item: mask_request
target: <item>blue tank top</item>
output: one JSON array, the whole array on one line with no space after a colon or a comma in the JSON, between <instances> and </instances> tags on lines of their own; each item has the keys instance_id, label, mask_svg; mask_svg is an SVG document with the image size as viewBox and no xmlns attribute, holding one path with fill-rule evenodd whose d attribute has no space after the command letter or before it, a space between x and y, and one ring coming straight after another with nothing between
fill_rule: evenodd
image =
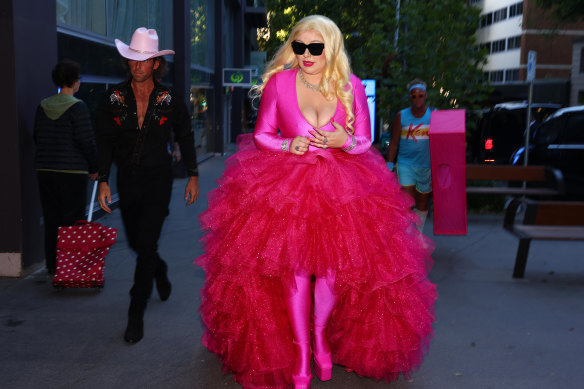
<instances>
[{"instance_id":1,"label":"blue tank top","mask_svg":"<svg viewBox=\"0 0 584 389\"><path fill-rule=\"evenodd\" d=\"M430 123L431 109L428 107L423 117L417 118L412 114L410 107L400 111L401 121L401 135L397 159L397 163L420 168L430 168L429 126Z\"/></svg>"}]
</instances>

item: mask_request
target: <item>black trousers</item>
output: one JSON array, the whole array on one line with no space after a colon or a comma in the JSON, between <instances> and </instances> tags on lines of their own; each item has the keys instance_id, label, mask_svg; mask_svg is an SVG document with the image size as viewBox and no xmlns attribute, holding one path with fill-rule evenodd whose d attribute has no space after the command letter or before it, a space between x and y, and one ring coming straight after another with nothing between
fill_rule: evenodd
<instances>
[{"instance_id":1,"label":"black trousers","mask_svg":"<svg viewBox=\"0 0 584 389\"><path fill-rule=\"evenodd\" d=\"M137 253L137 260L134 277L134 284L130 291L132 298L145 302L150 296L153 288L153 281L157 272L166 271L166 265L157 252L159 239L164 221L169 212L169 206L172 188L172 175L170 166L162 168L152 169L121 169L118 173L118 193L122 218L130 247Z\"/></svg>"},{"instance_id":2,"label":"black trousers","mask_svg":"<svg viewBox=\"0 0 584 389\"><path fill-rule=\"evenodd\" d=\"M85 219L85 210L88 178L87 174L79 174L44 171L38 171L37 174L41 203L43 212L45 239L45 255L47 270L54 272L56 268L56 251L58 228L60 226L69 226L74 224L78 220Z\"/></svg>"}]
</instances>

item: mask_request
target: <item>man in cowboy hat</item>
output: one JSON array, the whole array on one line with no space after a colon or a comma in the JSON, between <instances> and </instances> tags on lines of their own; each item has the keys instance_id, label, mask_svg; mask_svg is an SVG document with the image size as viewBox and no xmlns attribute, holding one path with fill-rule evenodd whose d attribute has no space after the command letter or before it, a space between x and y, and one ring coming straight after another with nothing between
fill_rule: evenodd
<instances>
[{"instance_id":1,"label":"man in cowboy hat","mask_svg":"<svg viewBox=\"0 0 584 389\"><path fill-rule=\"evenodd\" d=\"M185 103L169 88L160 84L156 79L166 63L162 55L175 54L172 50L158 50L158 37L155 30L141 27L135 31L129 46L116 38L115 42L120 55L126 59L131 75L129 79L109 89L100 103L96 130L99 158L99 193L98 198L101 208L110 213L111 194L108 182L111 164L115 162L118 168L117 181L120 208L128 242L137 255L133 286L130 291L131 300L124 339L130 343L136 343L143 338L143 315L155 281L160 300L165 301L170 296L171 284L167 277L167 266L157 252L159 238L164 219L168 215L172 184L171 157L167 148L172 130L179 145L190 177L186 185L185 200L189 206L199 195L198 174L193 132L190 125L190 116Z\"/></svg>"}]
</instances>

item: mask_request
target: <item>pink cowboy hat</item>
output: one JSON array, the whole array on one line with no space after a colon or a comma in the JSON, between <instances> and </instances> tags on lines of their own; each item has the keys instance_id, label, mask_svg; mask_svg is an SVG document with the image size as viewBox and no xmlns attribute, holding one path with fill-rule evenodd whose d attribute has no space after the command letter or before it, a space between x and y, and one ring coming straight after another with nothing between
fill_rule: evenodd
<instances>
[{"instance_id":1,"label":"pink cowboy hat","mask_svg":"<svg viewBox=\"0 0 584 389\"><path fill-rule=\"evenodd\" d=\"M130 46L117 39L114 40L119 53L123 57L132 60L141 61L165 55L175 54L174 50L166 50L158 51L158 38L156 30L142 27L136 29L131 39Z\"/></svg>"}]
</instances>

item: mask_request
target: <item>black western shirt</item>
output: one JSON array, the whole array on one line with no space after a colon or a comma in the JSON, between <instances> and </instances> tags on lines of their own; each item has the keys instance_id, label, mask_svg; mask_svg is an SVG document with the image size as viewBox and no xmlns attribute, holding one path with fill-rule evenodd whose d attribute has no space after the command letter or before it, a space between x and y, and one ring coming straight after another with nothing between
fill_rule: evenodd
<instances>
[{"instance_id":1,"label":"black western shirt","mask_svg":"<svg viewBox=\"0 0 584 389\"><path fill-rule=\"evenodd\" d=\"M110 88L106 93L99 106L96 133L99 161L99 182L108 182L112 162L116 163L121 172L137 169L141 171L160 168L169 167L172 161L169 151L170 131L174 131L174 140L179 143L183 160L187 168L189 176L198 176L196 153L194 145L194 134L191 127L189 113L185 103L176 97L175 93L169 88L160 84L156 80L154 88L150 96L142 127L138 127L137 106L130 79Z\"/></svg>"}]
</instances>

